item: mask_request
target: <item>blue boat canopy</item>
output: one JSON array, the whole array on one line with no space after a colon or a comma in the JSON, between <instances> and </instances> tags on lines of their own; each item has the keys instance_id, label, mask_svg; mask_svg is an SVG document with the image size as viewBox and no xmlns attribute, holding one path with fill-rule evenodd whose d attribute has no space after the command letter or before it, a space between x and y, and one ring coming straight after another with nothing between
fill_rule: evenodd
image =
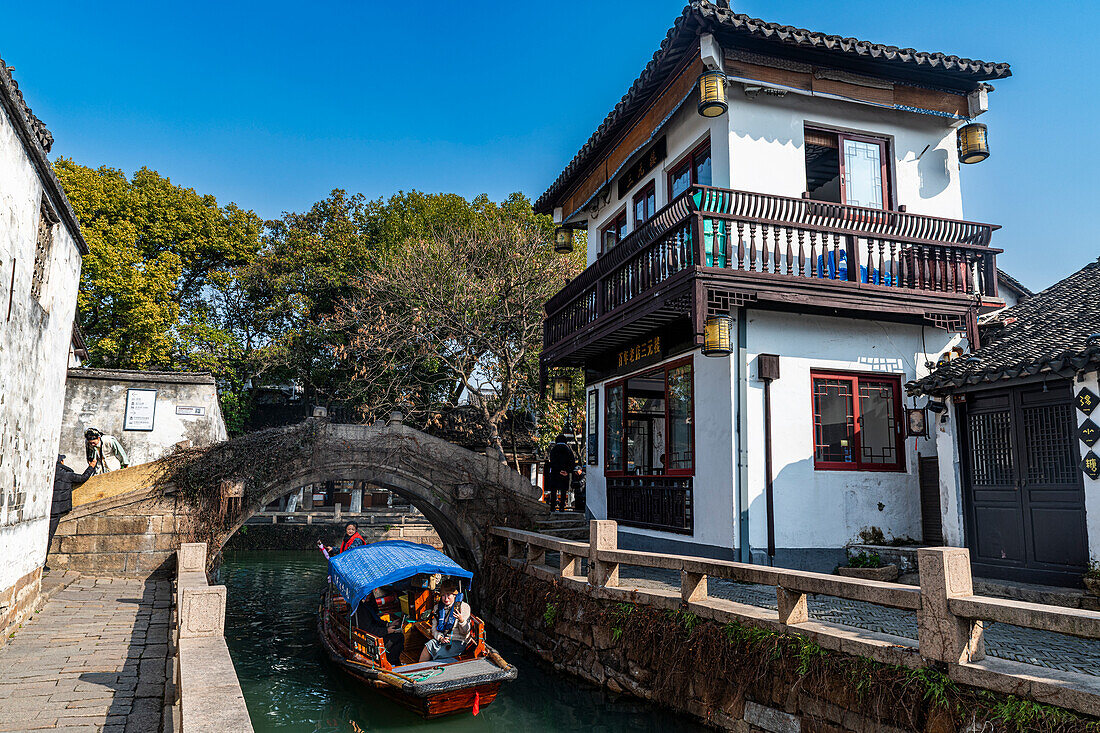
<instances>
[{"instance_id":1,"label":"blue boat canopy","mask_svg":"<svg viewBox=\"0 0 1100 733\"><path fill-rule=\"evenodd\" d=\"M330 573L332 580L342 597L347 601L352 612L376 588L395 583L419 574L441 574L459 578L472 579L474 574L464 569L443 553L427 545L398 540L376 542L351 549L333 556L330 560Z\"/></svg>"}]
</instances>

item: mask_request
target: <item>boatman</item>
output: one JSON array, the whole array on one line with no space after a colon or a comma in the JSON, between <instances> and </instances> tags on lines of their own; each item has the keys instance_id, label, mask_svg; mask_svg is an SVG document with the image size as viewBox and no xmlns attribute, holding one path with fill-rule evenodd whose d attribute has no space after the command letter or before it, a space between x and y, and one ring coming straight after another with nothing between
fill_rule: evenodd
<instances>
[{"instance_id":1,"label":"boatman","mask_svg":"<svg viewBox=\"0 0 1100 733\"><path fill-rule=\"evenodd\" d=\"M345 528L345 536L338 550L330 546L326 547L330 555L339 553L355 547L364 546L366 543L362 536L358 533L358 527L356 522L348 522ZM323 544L318 541L318 545Z\"/></svg>"}]
</instances>

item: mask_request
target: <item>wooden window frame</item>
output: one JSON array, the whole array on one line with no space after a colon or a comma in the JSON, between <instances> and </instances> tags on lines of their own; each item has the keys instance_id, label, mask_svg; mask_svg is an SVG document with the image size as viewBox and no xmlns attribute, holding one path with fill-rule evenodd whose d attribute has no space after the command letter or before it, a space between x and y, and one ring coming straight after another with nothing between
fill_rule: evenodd
<instances>
[{"instance_id":1,"label":"wooden window frame","mask_svg":"<svg viewBox=\"0 0 1100 733\"><path fill-rule=\"evenodd\" d=\"M805 125L804 130L836 136L840 182L839 191L842 205L851 205L846 200L846 174L844 158L844 140L877 144L880 150L883 210L891 211L896 210L896 202L894 198L894 163L891 151L891 142L889 138L847 132L813 125Z\"/></svg>"},{"instance_id":2,"label":"wooden window frame","mask_svg":"<svg viewBox=\"0 0 1100 733\"><path fill-rule=\"evenodd\" d=\"M696 458L695 406L696 385L693 355L685 357L644 369L605 384L604 427L604 476L615 477L625 476L641 478L674 477L694 477L697 465ZM626 430L628 393L626 384L629 380L659 370L664 374L666 436L664 452L666 470L663 474L630 474L626 472ZM691 365L692 396L689 413L691 432L691 442L692 452L690 468L670 469L669 447L671 442L670 417L670 403L668 397L668 384L669 372L687 364ZM622 386L622 422L621 431L622 469L611 470L609 460L610 444L606 414L610 401L607 397L609 390Z\"/></svg>"},{"instance_id":3,"label":"wooden window frame","mask_svg":"<svg viewBox=\"0 0 1100 733\"><path fill-rule=\"evenodd\" d=\"M656 212L656 204L655 179L651 179L632 199L632 204L631 208L634 218L634 225L635 229L651 219ZM646 213L645 218L639 219L637 215L637 209L639 201L645 201L652 196L652 204L646 203Z\"/></svg>"},{"instance_id":4,"label":"wooden window frame","mask_svg":"<svg viewBox=\"0 0 1100 733\"><path fill-rule=\"evenodd\" d=\"M616 247L620 245L625 237L625 230L629 221L628 211L624 208L623 210L609 220L600 230L600 251L605 254L610 251L606 246L606 233L612 229L621 222L622 225L620 229L624 232L624 236L620 237L616 243Z\"/></svg>"},{"instance_id":5,"label":"wooden window frame","mask_svg":"<svg viewBox=\"0 0 1100 733\"><path fill-rule=\"evenodd\" d=\"M667 169L666 178L668 197L670 203L673 199L672 186L673 178L687 165L689 176L689 187L698 185L696 159L705 151L709 156L711 152L709 135L705 140L685 154ZM713 158L711 158L712 163L713 167Z\"/></svg>"},{"instance_id":6,"label":"wooden window frame","mask_svg":"<svg viewBox=\"0 0 1100 733\"><path fill-rule=\"evenodd\" d=\"M811 369L810 407L814 469L821 471L858 471L906 473L905 436L901 394L902 379L900 375L872 372L846 371L824 369ZM814 380L819 379L840 379L852 382L852 414L854 427L852 452L853 460L849 462L841 461L822 461L817 458L817 421ZM861 381L890 383L893 394L895 425L895 448L898 460L890 464L862 462L859 387Z\"/></svg>"}]
</instances>

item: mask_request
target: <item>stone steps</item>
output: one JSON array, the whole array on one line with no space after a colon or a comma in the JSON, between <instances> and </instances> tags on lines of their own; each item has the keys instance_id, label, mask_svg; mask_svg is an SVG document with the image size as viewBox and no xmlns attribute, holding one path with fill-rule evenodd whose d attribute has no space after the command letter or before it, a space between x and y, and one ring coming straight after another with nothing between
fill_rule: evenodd
<instances>
[{"instance_id":1,"label":"stone steps","mask_svg":"<svg viewBox=\"0 0 1100 733\"><path fill-rule=\"evenodd\" d=\"M579 512L557 512L546 518L536 519L537 530L541 533L564 539L587 541L589 537L589 525L583 514Z\"/></svg>"}]
</instances>

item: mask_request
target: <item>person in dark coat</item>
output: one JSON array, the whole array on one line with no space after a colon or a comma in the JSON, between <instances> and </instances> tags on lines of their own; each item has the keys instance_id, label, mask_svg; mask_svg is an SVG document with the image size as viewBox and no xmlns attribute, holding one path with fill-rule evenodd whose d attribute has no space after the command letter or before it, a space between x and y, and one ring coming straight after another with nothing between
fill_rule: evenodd
<instances>
[{"instance_id":1,"label":"person in dark coat","mask_svg":"<svg viewBox=\"0 0 1100 733\"><path fill-rule=\"evenodd\" d=\"M96 471L97 459L93 458L84 472L79 474L64 464L65 455L59 455L55 469L55 477L51 508L47 547L47 554L61 517L72 510L72 496L73 486L81 484L90 478Z\"/></svg>"},{"instance_id":2,"label":"person in dark coat","mask_svg":"<svg viewBox=\"0 0 1100 733\"><path fill-rule=\"evenodd\" d=\"M564 434L559 434L549 450L546 473L548 488L547 502L553 511L564 511L568 500L568 493L571 475L576 469L577 460L572 448L568 445Z\"/></svg>"}]
</instances>

